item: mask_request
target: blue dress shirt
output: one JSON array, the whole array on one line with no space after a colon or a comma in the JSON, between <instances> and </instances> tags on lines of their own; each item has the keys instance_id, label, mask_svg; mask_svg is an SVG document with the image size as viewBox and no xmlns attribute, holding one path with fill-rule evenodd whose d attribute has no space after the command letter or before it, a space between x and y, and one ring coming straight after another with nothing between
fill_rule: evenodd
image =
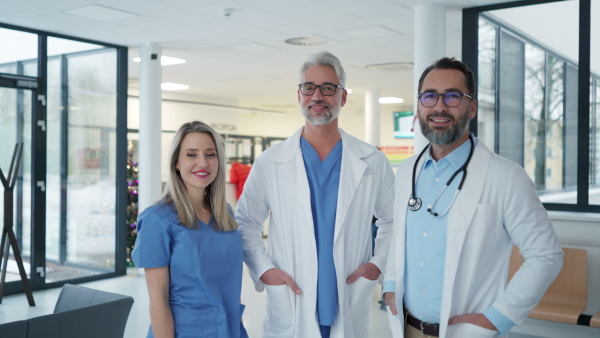
<instances>
[{"instance_id":1,"label":"blue dress shirt","mask_svg":"<svg viewBox=\"0 0 600 338\"><path fill-rule=\"evenodd\" d=\"M311 200L311 207L314 224L318 259L317 304L317 314L320 325L327 326L333 325L338 306L337 280L333 255L334 233L341 166L342 150L342 140L337 143L325 159L321 161L319 155L303 136L300 143L310 188Z\"/></svg>"}]
</instances>

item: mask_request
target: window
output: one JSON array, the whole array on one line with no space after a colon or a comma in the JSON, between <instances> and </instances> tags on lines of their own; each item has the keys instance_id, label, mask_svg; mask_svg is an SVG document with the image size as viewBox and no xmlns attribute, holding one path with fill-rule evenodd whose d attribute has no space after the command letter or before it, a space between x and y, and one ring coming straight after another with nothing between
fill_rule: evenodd
<instances>
[{"instance_id":1,"label":"window","mask_svg":"<svg viewBox=\"0 0 600 338\"><path fill-rule=\"evenodd\" d=\"M588 0L569 0L563 1L527 2L528 5L509 3L463 10L463 59L475 70L478 81L477 98L478 102L477 133L481 140L497 153L522 165L534 183L539 196L549 210L593 211L600 212L600 23L600 3ZM474 43L468 34L476 29L478 33ZM579 46L580 36L582 41L590 40L592 44ZM579 104L580 99L589 96L589 103ZM579 14L580 10L591 15L591 24L588 16ZM580 178L588 176L587 183Z\"/></svg>"}]
</instances>

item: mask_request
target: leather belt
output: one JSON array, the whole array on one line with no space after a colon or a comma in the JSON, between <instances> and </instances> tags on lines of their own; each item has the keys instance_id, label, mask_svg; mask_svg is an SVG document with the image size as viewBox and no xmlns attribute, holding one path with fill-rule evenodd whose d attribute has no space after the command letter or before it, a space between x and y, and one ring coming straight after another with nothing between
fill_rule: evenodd
<instances>
[{"instance_id":1,"label":"leather belt","mask_svg":"<svg viewBox=\"0 0 600 338\"><path fill-rule=\"evenodd\" d=\"M432 323L422 321L412 316L409 312L405 310L405 315L407 323L421 331L422 334L429 336L439 337L439 329L440 325Z\"/></svg>"}]
</instances>

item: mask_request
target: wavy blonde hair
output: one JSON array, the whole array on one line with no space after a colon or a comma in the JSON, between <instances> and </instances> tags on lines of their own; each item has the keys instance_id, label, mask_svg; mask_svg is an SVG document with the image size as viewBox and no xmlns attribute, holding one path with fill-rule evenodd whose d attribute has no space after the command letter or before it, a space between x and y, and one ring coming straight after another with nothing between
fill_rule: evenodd
<instances>
[{"instance_id":1,"label":"wavy blonde hair","mask_svg":"<svg viewBox=\"0 0 600 338\"><path fill-rule=\"evenodd\" d=\"M194 211L194 206L188 194L183 180L179 172L176 168L181 148L182 141L187 134L192 133L204 133L211 136L216 146L218 161L218 169L217 174L213 182L205 189L204 205L212 210L213 216L213 227L218 231L231 231L236 230L238 226L235 220L231 215L228 209L225 195L226 177L225 170L226 166L225 145L224 139L213 129L205 123L197 121L191 121L183 124L176 133L170 148L169 172L166 185L163 192L163 203L173 203L176 208L179 220L183 224L190 229L199 221Z\"/></svg>"}]
</instances>

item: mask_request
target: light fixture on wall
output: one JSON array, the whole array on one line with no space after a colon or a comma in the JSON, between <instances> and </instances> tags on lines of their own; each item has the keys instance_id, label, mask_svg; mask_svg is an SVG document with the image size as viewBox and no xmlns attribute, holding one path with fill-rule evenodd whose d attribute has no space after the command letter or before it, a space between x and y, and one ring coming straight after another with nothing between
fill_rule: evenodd
<instances>
[{"instance_id":1,"label":"light fixture on wall","mask_svg":"<svg viewBox=\"0 0 600 338\"><path fill-rule=\"evenodd\" d=\"M180 64L181 64L188 62L184 59L166 56L161 56L161 65L164 66ZM135 62L139 62L138 63L142 60L141 59L140 57L137 57L133 58L134 63Z\"/></svg>"}]
</instances>

